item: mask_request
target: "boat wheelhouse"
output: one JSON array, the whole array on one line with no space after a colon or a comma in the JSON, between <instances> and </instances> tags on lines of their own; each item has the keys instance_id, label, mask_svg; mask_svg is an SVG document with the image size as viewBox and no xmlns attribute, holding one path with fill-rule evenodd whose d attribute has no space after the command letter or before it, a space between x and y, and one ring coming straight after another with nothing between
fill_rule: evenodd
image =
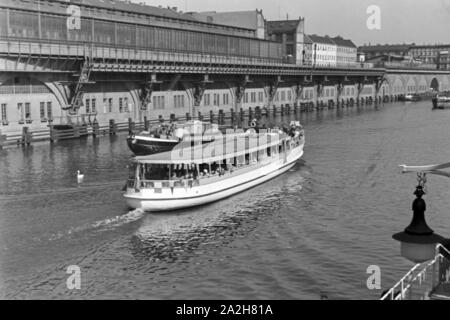
<instances>
[{"instance_id":1,"label":"boat wheelhouse","mask_svg":"<svg viewBox=\"0 0 450 320\"><path fill-rule=\"evenodd\" d=\"M149 156L135 157L132 161L129 178L124 196L130 208L148 211L167 211L202 205L228 197L265 182L289 170L303 156L303 148L305 140L302 128L299 123L294 123L288 132L275 129L253 134L225 136L205 145L197 145L193 147L176 147L170 152L161 153Z\"/></svg>"}]
</instances>

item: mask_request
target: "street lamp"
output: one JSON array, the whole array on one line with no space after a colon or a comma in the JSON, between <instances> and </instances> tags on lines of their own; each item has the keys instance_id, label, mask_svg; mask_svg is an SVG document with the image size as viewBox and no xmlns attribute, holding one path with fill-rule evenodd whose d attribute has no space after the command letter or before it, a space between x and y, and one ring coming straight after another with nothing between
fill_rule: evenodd
<instances>
[{"instance_id":1,"label":"street lamp","mask_svg":"<svg viewBox=\"0 0 450 320\"><path fill-rule=\"evenodd\" d=\"M436 234L427 224L425 219L426 203L422 197L426 194L424 188L427 181L427 174L439 175L446 177L450 177L450 173L448 173L440 170L450 168L450 163L446 164L430 166L413 167L409 167L405 165L400 165L403 169L403 173L415 172L418 176L418 180L419 184L416 188L415 194L416 198L413 203L413 217L409 226L402 232L393 235L393 238L401 243L401 255L407 259L415 263L422 263L435 257L437 244L444 244L449 241L440 235Z\"/></svg>"}]
</instances>

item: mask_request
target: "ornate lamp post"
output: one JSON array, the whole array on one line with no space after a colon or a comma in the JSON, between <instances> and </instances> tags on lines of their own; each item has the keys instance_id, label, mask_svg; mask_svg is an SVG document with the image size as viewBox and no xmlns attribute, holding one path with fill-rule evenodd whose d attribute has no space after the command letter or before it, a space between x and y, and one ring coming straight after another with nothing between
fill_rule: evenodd
<instances>
[{"instance_id":1,"label":"ornate lamp post","mask_svg":"<svg viewBox=\"0 0 450 320\"><path fill-rule=\"evenodd\" d=\"M413 167L402 165L403 173L413 172L417 173L419 183L414 194L416 198L413 203L413 218L409 226L402 232L393 235L393 238L401 243L401 255L407 259L416 263L421 263L433 259L436 253L436 245L448 243L449 240L435 233L427 224L425 219L426 203L422 197L425 195L425 186L427 174L439 175L441 176L450 177L450 173L448 173L440 170L450 168L450 163L447 164L431 166Z\"/></svg>"}]
</instances>

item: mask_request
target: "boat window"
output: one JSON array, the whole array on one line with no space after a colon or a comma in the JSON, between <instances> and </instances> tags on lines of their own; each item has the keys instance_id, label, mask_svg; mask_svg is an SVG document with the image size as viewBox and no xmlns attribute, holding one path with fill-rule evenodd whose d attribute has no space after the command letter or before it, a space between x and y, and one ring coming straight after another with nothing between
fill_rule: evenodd
<instances>
[{"instance_id":1,"label":"boat window","mask_svg":"<svg viewBox=\"0 0 450 320\"><path fill-rule=\"evenodd\" d=\"M253 152L252 155L252 163L254 163L258 162L258 152Z\"/></svg>"},{"instance_id":2,"label":"boat window","mask_svg":"<svg viewBox=\"0 0 450 320\"><path fill-rule=\"evenodd\" d=\"M165 180L169 180L169 166L167 165L155 164L142 164L140 167L140 173L139 175L140 179L145 180L154 180L158 181Z\"/></svg>"},{"instance_id":3,"label":"boat window","mask_svg":"<svg viewBox=\"0 0 450 320\"><path fill-rule=\"evenodd\" d=\"M267 149L267 156L270 157L271 157L271 149L269 146Z\"/></svg>"},{"instance_id":4,"label":"boat window","mask_svg":"<svg viewBox=\"0 0 450 320\"><path fill-rule=\"evenodd\" d=\"M245 158L242 154L242 156L239 156L238 159L238 163L237 167L240 167L244 165L245 163Z\"/></svg>"},{"instance_id":5,"label":"boat window","mask_svg":"<svg viewBox=\"0 0 450 320\"><path fill-rule=\"evenodd\" d=\"M136 170L137 164L133 163L127 166L128 168L128 178L131 179L135 179L136 177Z\"/></svg>"},{"instance_id":6,"label":"boat window","mask_svg":"<svg viewBox=\"0 0 450 320\"><path fill-rule=\"evenodd\" d=\"M250 155L249 154L245 154L245 165L249 165L250 161Z\"/></svg>"}]
</instances>

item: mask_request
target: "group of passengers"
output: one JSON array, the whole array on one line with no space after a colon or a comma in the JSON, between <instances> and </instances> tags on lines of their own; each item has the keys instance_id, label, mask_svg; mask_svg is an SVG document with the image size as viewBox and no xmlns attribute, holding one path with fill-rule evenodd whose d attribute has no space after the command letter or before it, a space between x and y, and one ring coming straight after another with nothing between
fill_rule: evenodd
<instances>
[{"instance_id":1,"label":"group of passengers","mask_svg":"<svg viewBox=\"0 0 450 320\"><path fill-rule=\"evenodd\" d=\"M152 131L152 136L159 139L160 138L164 138L169 139L173 138L176 128L175 124L173 123L169 125L160 125Z\"/></svg>"}]
</instances>

